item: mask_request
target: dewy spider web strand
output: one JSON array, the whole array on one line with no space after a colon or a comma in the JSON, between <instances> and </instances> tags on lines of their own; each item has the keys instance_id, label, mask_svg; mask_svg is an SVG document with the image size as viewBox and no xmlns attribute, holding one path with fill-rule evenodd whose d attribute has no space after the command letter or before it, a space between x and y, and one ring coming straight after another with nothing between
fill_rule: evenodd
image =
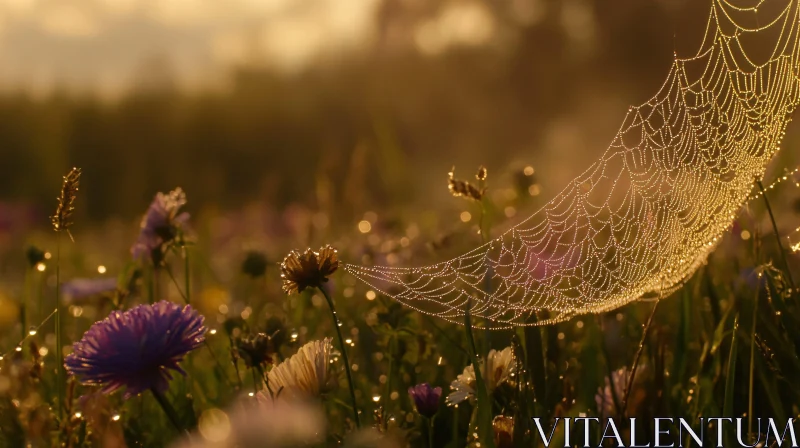
<instances>
[{"instance_id":1,"label":"dewy spider web strand","mask_svg":"<svg viewBox=\"0 0 800 448\"><path fill-rule=\"evenodd\" d=\"M461 324L468 302L471 314L491 321L491 328L553 323L581 314L609 311L645 296L665 296L675 290L707 259L751 192L754 179L760 179L778 149L800 95L798 0L761 1L755 6L739 6L740 2L714 0L703 44L695 57L675 58L663 86L653 98L639 106L630 108L620 129L601 158L538 211L497 238L461 256L431 266L407 268L344 265L345 270L377 290L416 310Z\"/></svg>"}]
</instances>

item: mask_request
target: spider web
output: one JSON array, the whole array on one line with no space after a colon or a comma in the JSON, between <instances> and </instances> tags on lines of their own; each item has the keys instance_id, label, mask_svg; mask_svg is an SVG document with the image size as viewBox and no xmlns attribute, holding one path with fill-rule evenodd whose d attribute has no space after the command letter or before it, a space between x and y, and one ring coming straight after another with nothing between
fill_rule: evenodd
<instances>
[{"instance_id":1,"label":"spider web","mask_svg":"<svg viewBox=\"0 0 800 448\"><path fill-rule=\"evenodd\" d=\"M426 267L369 267L347 264L343 268L377 290L419 311L461 324L468 305L472 315L490 320L492 328L553 323L578 315L612 310L645 296L665 296L675 290L707 259L747 198L755 180L761 178L778 148L800 95L798 45L798 0L736 2L714 0L703 42L697 54L689 58L675 58L663 85L654 97L638 107L631 107L614 139L601 158L538 211L493 240L461 256Z\"/></svg>"}]
</instances>

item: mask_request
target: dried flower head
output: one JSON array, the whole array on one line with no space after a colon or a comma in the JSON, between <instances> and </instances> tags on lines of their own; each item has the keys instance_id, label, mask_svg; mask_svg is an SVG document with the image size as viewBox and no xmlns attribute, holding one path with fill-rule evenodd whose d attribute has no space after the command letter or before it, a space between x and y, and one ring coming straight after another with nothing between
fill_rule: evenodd
<instances>
[{"instance_id":1,"label":"dried flower head","mask_svg":"<svg viewBox=\"0 0 800 448\"><path fill-rule=\"evenodd\" d=\"M320 287L338 268L339 263L336 249L327 244L317 252L308 249L303 253L294 250L287 255L281 264L281 277L283 281L283 291L287 294L301 292L307 288Z\"/></svg>"},{"instance_id":2,"label":"dried flower head","mask_svg":"<svg viewBox=\"0 0 800 448\"><path fill-rule=\"evenodd\" d=\"M293 356L271 369L267 375L267 385L272 393L280 397L289 396L308 396L315 397L332 390L339 384L332 366L332 361L336 353L329 337L323 340L310 342L305 345ZM266 389L259 392L261 399L271 399L270 394Z\"/></svg>"},{"instance_id":3,"label":"dried flower head","mask_svg":"<svg viewBox=\"0 0 800 448\"><path fill-rule=\"evenodd\" d=\"M70 374L79 376L83 384L103 386L102 392L110 393L122 387L126 388L125 398L129 398L149 389L155 389L162 392L167 389L172 370L185 374L179 365L185 355L202 344L205 339L206 328L203 324L204 318L188 305L183 307L167 301L163 301L150 305L140 305L124 312L114 311L105 319L94 324L73 347L73 352L65 358L65 367Z\"/></svg>"},{"instance_id":4,"label":"dried flower head","mask_svg":"<svg viewBox=\"0 0 800 448\"><path fill-rule=\"evenodd\" d=\"M482 164L478 169L477 173L476 174L476 179L480 181L485 181L487 178L488 172L487 174L487 170Z\"/></svg>"},{"instance_id":5,"label":"dried flower head","mask_svg":"<svg viewBox=\"0 0 800 448\"><path fill-rule=\"evenodd\" d=\"M514 420L512 416L497 415L493 420L492 424L494 435L494 443L497 448L512 448L513 446Z\"/></svg>"},{"instance_id":6,"label":"dried flower head","mask_svg":"<svg viewBox=\"0 0 800 448\"><path fill-rule=\"evenodd\" d=\"M150 255L155 262L160 262L164 245L172 242L183 232L188 228L189 213L180 212L180 208L186 204L186 196L180 187L166 194L159 192L154 198L141 222L139 235L131 250L133 257L139 259L145 255Z\"/></svg>"},{"instance_id":7,"label":"dried flower head","mask_svg":"<svg viewBox=\"0 0 800 448\"><path fill-rule=\"evenodd\" d=\"M266 255L264 253L257 251L249 251L246 255L241 267L241 272L252 278L258 278L264 276L267 270L268 262Z\"/></svg>"},{"instance_id":8,"label":"dried flower head","mask_svg":"<svg viewBox=\"0 0 800 448\"><path fill-rule=\"evenodd\" d=\"M52 223L55 231L69 230L69 228L72 224L72 217L74 210L74 203L77 196L81 173L81 169L73 167L68 174L63 177L62 188L58 200L58 205L55 213L51 218Z\"/></svg>"},{"instance_id":9,"label":"dried flower head","mask_svg":"<svg viewBox=\"0 0 800 448\"><path fill-rule=\"evenodd\" d=\"M235 349L238 356L243 359L248 368L252 368L265 365L272 362L272 354L276 352L272 342L271 337L263 333L260 333L255 335L242 337L235 340Z\"/></svg>"},{"instance_id":10,"label":"dried flower head","mask_svg":"<svg viewBox=\"0 0 800 448\"><path fill-rule=\"evenodd\" d=\"M473 200L478 201L482 200L484 192L468 182L457 179L454 176L455 167L448 174L448 188L453 195L457 197L462 197Z\"/></svg>"}]
</instances>

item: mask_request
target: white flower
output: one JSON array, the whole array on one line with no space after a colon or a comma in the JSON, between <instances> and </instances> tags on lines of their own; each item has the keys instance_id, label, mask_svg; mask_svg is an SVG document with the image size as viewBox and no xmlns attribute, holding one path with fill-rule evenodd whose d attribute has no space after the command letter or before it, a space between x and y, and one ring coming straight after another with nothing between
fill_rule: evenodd
<instances>
[{"instance_id":1,"label":"white flower","mask_svg":"<svg viewBox=\"0 0 800 448\"><path fill-rule=\"evenodd\" d=\"M331 337L320 341L313 341L306 344L293 356L271 369L267 375L267 384L269 388L259 392L261 398L271 399L270 389L275 396L316 396L328 392L337 386L337 379L335 373L331 367L332 360L336 354L331 342Z\"/></svg>"},{"instance_id":2,"label":"white flower","mask_svg":"<svg viewBox=\"0 0 800 448\"><path fill-rule=\"evenodd\" d=\"M498 387L509 379L510 375L515 372L516 365L514 361L513 351L510 346L501 351L491 350L486 359L486 364L489 368L484 368L484 362L481 362L481 372L490 394ZM475 396L476 379L473 364L465 368L462 374L459 375L456 380L451 383L451 389L454 391L447 397L446 401L448 405L458 404Z\"/></svg>"}]
</instances>

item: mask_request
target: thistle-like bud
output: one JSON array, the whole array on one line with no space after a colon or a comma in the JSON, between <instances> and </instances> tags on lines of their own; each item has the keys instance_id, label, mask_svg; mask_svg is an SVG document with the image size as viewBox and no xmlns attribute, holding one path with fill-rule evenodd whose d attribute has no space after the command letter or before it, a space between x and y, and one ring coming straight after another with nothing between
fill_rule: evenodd
<instances>
[{"instance_id":1,"label":"thistle-like bud","mask_svg":"<svg viewBox=\"0 0 800 448\"><path fill-rule=\"evenodd\" d=\"M468 182L457 179L454 176L454 167L448 174L448 188L453 195L457 197L461 196L473 200L478 201L482 200L484 192ZM484 174L485 176L485 169Z\"/></svg>"},{"instance_id":2,"label":"thistle-like bud","mask_svg":"<svg viewBox=\"0 0 800 448\"><path fill-rule=\"evenodd\" d=\"M478 169L477 173L476 174L476 179L480 181L485 181L487 178L488 172L487 174L487 170L482 164Z\"/></svg>"},{"instance_id":3,"label":"thistle-like bud","mask_svg":"<svg viewBox=\"0 0 800 448\"><path fill-rule=\"evenodd\" d=\"M272 362L272 355L276 350L269 336L263 333L259 333L255 335L251 335L235 339L235 349L239 357L244 360L246 365L250 368L254 368L265 365Z\"/></svg>"},{"instance_id":4,"label":"thistle-like bud","mask_svg":"<svg viewBox=\"0 0 800 448\"><path fill-rule=\"evenodd\" d=\"M64 230L69 231L69 228L72 224L72 217L74 209L74 202L77 196L81 173L80 168L72 168L68 174L64 176L60 195L58 198L58 205L55 213L51 218L54 230L58 232Z\"/></svg>"}]
</instances>

